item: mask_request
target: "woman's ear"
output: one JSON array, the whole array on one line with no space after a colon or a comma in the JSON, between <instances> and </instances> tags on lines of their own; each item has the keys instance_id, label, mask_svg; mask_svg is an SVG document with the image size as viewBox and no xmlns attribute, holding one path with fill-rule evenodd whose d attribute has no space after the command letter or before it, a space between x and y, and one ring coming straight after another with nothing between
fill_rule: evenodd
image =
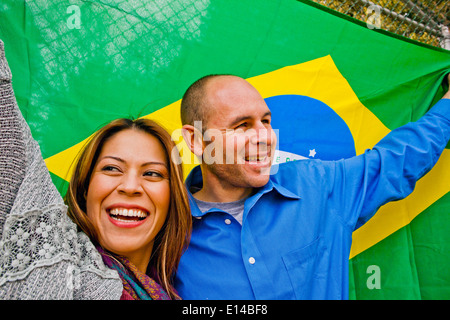
<instances>
[{"instance_id":1,"label":"woman's ear","mask_svg":"<svg viewBox=\"0 0 450 320\"><path fill-rule=\"evenodd\" d=\"M204 148L203 147L203 140L201 131L200 131L195 127L191 125L184 125L182 128L182 134L185 141L188 147L191 151L193 153L198 157L200 158L202 157Z\"/></svg>"}]
</instances>

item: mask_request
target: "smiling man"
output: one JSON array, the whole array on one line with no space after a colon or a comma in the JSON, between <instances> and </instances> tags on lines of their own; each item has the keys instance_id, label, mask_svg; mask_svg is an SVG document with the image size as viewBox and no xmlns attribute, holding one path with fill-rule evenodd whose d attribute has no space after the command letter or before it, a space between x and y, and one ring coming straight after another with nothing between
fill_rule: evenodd
<instances>
[{"instance_id":1,"label":"smiling man","mask_svg":"<svg viewBox=\"0 0 450 320\"><path fill-rule=\"evenodd\" d=\"M263 187L268 181L272 157L275 149L276 137L270 125L271 113L268 107L257 91L246 81L237 77L225 76L221 77L205 77L196 84L205 88L192 87L192 91L198 90L203 91L203 96L197 96L197 93L187 94L182 105L191 104L199 105L201 112L192 112L189 107L183 108L184 137L191 149L202 161L202 172L204 184L202 189L197 192L195 198L203 201L214 202L227 202L247 198L252 191L252 187ZM202 126L194 126L189 124L198 121ZM190 119L199 114L204 115L198 119Z\"/></svg>"},{"instance_id":2,"label":"smiling man","mask_svg":"<svg viewBox=\"0 0 450 320\"><path fill-rule=\"evenodd\" d=\"M242 78L226 75L214 75L199 79L186 92L182 100L181 111L184 138L189 148L201 161L201 165L193 169L186 181L189 190L194 223L190 246L181 259L176 281L177 290L184 299L348 299L348 261L353 231L370 219L381 205L407 196L414 188L415 182L433 167L450 138L450 92L419 120L394 130L373 148L362 155L338 161L305 160L281 164L269 172L276 144L275 134L271 126L271 112L258 91Z\"/></svg>"}]
</instances>

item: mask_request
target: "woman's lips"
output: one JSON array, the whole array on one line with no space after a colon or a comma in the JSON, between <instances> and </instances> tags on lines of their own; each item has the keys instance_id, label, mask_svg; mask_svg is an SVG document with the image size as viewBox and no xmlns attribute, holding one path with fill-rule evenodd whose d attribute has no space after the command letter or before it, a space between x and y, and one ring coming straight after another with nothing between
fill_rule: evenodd
<instances>
[{"instance_id":1,"label":"woman's lips","mask_svg":"<svg viewBox=\"0 0 450 320\"><path fill-rule=\"evenodd\" d=\"M132 228L140 225L145 222L146 218L150 215L148 211L140 207L132 206L128 205L126 206L112 206L107 209L108 217L111 222L115 225L119 227Z\"/></svg>"}]
</instances>

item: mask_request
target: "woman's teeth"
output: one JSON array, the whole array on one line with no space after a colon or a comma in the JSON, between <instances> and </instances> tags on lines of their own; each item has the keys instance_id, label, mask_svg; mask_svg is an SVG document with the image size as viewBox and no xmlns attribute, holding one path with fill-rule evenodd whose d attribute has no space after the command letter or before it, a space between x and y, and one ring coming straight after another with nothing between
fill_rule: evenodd
<instances>
[{"instance_id":1,"label":"woman's teeth","mask_svg":"<svg viewBox=\"0 0 450 320\"><path fill-rule=\"evenodd\" d=\"M145 219L148 215L148 213L139 209L132 209L118 208L114 208L110 210L110 216L114 219L121 221L133 221Z\"/></svg>"}]
</instances>

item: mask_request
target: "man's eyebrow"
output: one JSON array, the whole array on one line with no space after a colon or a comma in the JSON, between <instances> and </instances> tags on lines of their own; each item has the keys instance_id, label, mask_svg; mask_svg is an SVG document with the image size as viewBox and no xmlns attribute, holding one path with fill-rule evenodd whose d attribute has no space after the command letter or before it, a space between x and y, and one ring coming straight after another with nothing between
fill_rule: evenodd
<instances>
[{"instance_id":1,"label":"man's eyebrow","mask_svg":"<svg viewBox=\"0 0 450 320\"><path fill-rule=\"evenodd\" d=\"M144 163L140 166L143 167L149 165L161 165L167 168L167 167L166 163L161 162L157 161L150 161L145 163ZM100 159L98 160L104 160L102 159L108 158L113 159L122 163L126 163L126 161L119 157L113 156L112 156L106 155L108 156L104 156Z\"/></svg>"},{"instance_id":2,"label":"man's eyebrow","mask_svg":"<svg viewBox=\"0 0 450 320\"><path fill-rule=\"evenodd\" d=\"M248 116L241 116L243 117L238 117L232 120L230 124L231 126L240 122L248 119L252 117Z\"/></svg>"},{"instance_id":3,"label":"man's eyebrow","mask_svg":"<svg viewBox=\"0 0 450 320\"><path fill-rule=\"evenodd\" d=\"M238 117L232 120L233 121L229 124L232 125L233 125L245 120L253 118L250 116L240 116L242 117ZM270 110L266 112L262 117L263 118L268 117L266 116L271 116L271 112Z\"/></svg>"}]
</instances>

